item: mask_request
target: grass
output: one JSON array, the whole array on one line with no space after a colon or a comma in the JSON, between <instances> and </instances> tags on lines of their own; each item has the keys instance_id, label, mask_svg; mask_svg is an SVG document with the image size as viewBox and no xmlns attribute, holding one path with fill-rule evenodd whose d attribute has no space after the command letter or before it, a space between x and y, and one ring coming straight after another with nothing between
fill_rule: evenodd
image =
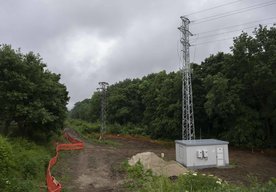
<instances>
[{"instance_id":1,"label":"grass","mask_svg":"<svg viewBox=\"0 0 276 192\"><path fill-rule=\"evenodd\" d=\"M100 140L100 124L98 123L88 123L88 122L76 119L67 119L65 123L66 126L73 129L79 134L80 134L82 138L83 138L88 142L103 145L107 145L115 148L119 146L121 144L119 143L105 138Z\"/></svg>"},{"instance_id":2,"label":"grass","mask_svg":"<svg viewBox=\"0 0 276 192\"><path fill-rule=\"evenodd\" d=\"M230 162L228 166L230 168L234 168L238 167L238 163L234 160L230 160Z\"/></svg>"},{"instance_id":3,"label":"grass","mask_svg":"<svg viewBox=\"0 0 276 192\"><path fill-rule=\"evenodd\" d=\"M131 124L125 125L113 124L115 125L108 125L108 129L106 134L106 138L103 140L99 140L100 136L100 124L99 122L93 123L89 123L89 122L78 119L69 119L71 118L67 119L65 123L65 127L68 127L73 129L78 133L88 142L99 144L108 145L116 148L121 144L119 143L109 139L112 134L115 135L119 135L119 137L134 139L138 139L141 141L153 142L157 144L161 145L165 147L170 147L175 145L174 141L168 140L153 140L148 136L147 136L143 133L141 133L136 130L140 130L142 129L138 127L138 128Z\"/></svg>"},{"instance_id":4,"label":"grass","mask_svg":"<svg viewBox=\"0 0 276 192\"><path fill-rule=\"evenodd\" d=\"M73 155L72 153L77 151L60 151L59 154L58 160L56 164L52 167L51 172L54 177L61 183L67 182L70 179L69 174L67 174L69 166L67 162L68 161L63 161L65 160Z\"/></svg>"},{"instance_id":5,"label":"grass","mask_svg":"<svg viewBox=\"0 0 276 192\"><path fill-rule=\"evenodd\" d=\"M49 161L50 157L50 150L46 147L35 144L35 143L22 138L17 138L7 139L1 136L0 137L0 191L11 192L34 192L39 191L40 186L44 186L45 180L45 171Z\"/></svg>"},{"instance_id":6,"label":"grass","mask_svg":"<svg viewBox=\"0 0 276 192\"><path fill-rule=\"evenodd\" d=\"M122 163L122 169L127 173L127 177L126 181L124 185L129 191L140 192L188 192L236 192L252 192L250 191L259 192L269 192L276 191L276 179L272 178L268 183L262 184L258 183L256 180L252 180L251 186L240 186L229 184L221 179L215 176L211 175L207 175L194 172L189 172L176 178L172 179L162 176L154 176L151 171L144 170L142 164L138 162L134 167L129 166L127 162Z\"/></svg>"}]
</instances>

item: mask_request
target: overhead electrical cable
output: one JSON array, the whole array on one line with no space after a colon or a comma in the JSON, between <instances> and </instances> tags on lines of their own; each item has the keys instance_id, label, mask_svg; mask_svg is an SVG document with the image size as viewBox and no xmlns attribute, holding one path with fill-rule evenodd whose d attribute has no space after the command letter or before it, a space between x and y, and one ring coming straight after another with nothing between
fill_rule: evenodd
<instances>
[{"instance_id":1,"label":"overhead electrical cable","mask_svg":"<svg viewBox=\"0 0 276 192\"><path fill-rule=\"evenodd\" d=\"M195 62L195 58L197 49L197 45L195 43L194 49L193 58L193 62ZM199 37L198 35L195 40L196 43Z\"/></svg>"},{"instance_id":2,"label":"overhead electrical cable","mask_svg":"<svg viewBox=\"0 0 276 192\"><path fill-rule=\"evenodd\" d=\"M264 6L268 6L268 5L276 3L275 0L271 0L273 1L269 1L253 5L246 7L244 7L240 9L229 11L227 12L214 15L202 18L196 20L195 22L197 21L209 19L210 18L222 16L230 13L234 13L238 11L241 11L249 9L258 8Z\"/></svg>"},{"instance_id":3,"label":"overhead electrical cable","mask_svg":"<svg viewBox=\"0 0 276 192\"><path fill-rule=\"evenodd\" d=\"M223 41L231 39L235 38L234 37L230 37L228 38L220 39L216 40L208 41L200 43L193 44L190 46L197 46L206 44L213 43L219 41Z\"/></svg>"},{"instance_id":4,"label":"overhead electrical cable","mask_svg":"<svg viewBox=\"0 0 276 192\"><path fill-rule=\"evenodd\" d=\"M230 37L228 38L220 39L207 41L203 42L196 43L197 39L193 42L190 42L193 44L190 46L201 45L206 44L218 41L222 41L232 39L236 37ZM249 29L252 28L256 28L256 25L255 27L251 27L240 29L241 30ZM221 33L219 34L215 34L211 36L214 36L223 34L225 33ZM230 32L224 32L227 33L232 33ZM271 23L269 24L273 24L275 23ZM204 37L200 37L198 38L202 38ZM236 31L238 31L237 29ZM234 32L233 30L232 32ZM209 35L208 36L209 38Z\"/></svg>"},{"instance_id":5,"label":"overhead electrical cable","mask_svg":"<svg viewBox=\"0 0 276 192\"><path fill-rule=\"evenodd\" d=\"M196 35L200 34L200 35L208 33L215 32L219 30L222 30L231 28L238 27L250 24L257 23L268 20L275 19L276 17L276 16L274 17L272 17L264 19L253 21L241 24L228 26L221 28L220 28L213 30L208 31L200 32L196 34L192 34L195 35Z\"/></svg>"},{"instance_id":6,"label":"overhead electrical cable","mask_svg":"<svg viewBox=\"0 0 276 192\"><path fill-rule=\"evenodd\" d=\"M193 25L201 23L206 22L213 20L219 19L225 17L232 15L241 13L249 11L260 8L268 6L275 4L276 4L276 1L269 1L269 2L258 4L251 6L236 10L227 12L222 14L219 14L208 17L202 18L194 21L193 20L191 24L193 24Z\"/></svg>"},{"instance_id":7,"label":"overhead electrical cable","mask_svg":"<svg viewBox=\"0 0 276 192\"><path fill-rule=\"evenodd\" d=\"M248 27L240 29L239 29L228 31L223 32L219 33L212 34L208 35L200 36L199 39L201 39L211 37L220 35L230 33L239 31L247 29L254 28L258 27L258 24L257 26L255 25L253 26ZM263 25L275 24L273 22L271 23L264 23Z\"/></svg>"},{"instance_id":8,"label":"overhead electrical cable","mask_svg":"<svg viewBox=\"0 0 276 192\"><path fill-rule=\"evenodd\" d=\"M194 12L190 13L191 14L187 14L184 16L188 16L204 12L218 8L232 4L239 3L243 0L238 0L236 1L235 1L223 4L209 8Z\"/></svg>"}]
</instances>

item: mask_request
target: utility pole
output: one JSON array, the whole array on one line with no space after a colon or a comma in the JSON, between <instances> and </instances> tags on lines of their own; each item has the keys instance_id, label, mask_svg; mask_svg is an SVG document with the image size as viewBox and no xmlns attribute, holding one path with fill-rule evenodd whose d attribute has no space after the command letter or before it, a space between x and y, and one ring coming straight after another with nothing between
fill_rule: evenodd
<instances>
[{"instance_id":1,"label":"utility pole","mask_svg":"<svg viewBox=\"0 0 276 192\"><path fill-rule=\"evenodd\" d=\"M106 109L107 103L106 105L107 88L109 84L106 82L99 82L100 87L96 89L101 93L101 125L100 136L99 140L102 140L105 132L106 130Z\"/></svg>"},{"instance_id":2,"label":"utility pole","mask_svg":"<svg viewBox=\"0 0 276 192\"><path fill-rule=\"evenodd\" d=\"M187 17L181 16L182 25L178 28L181 32L181 37L180 41L182 45L183 58L182 67L181 72L182 70L182 139L185 140L190 140L195 139L195 127L194 123L193 104L192 88L191 75L191 68L190 59L189 46L190 48L189 38L193 34L189 31L189 27L190 21Z\"/></svg>"}]
</instances>

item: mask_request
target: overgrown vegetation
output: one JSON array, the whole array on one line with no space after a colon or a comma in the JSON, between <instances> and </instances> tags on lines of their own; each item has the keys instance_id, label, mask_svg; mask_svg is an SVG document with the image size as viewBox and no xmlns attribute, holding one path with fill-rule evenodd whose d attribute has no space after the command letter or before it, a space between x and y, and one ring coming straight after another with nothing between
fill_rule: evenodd
<instances>
[{"instance_id":1,"label":"overgrown vegetation","mask_svg":"<svg viewBox=\"0 0 276 192\"><path fill-rule=\"evenodd\" d=\"M48 164L50 157L49 150L45 147L39 146L34 143L21 138L13 139L8 140L1 136L0 137L0 191L11 192L35 192L39 191L40 186L44 187L45 179L45 171Z\"/></svg>"},{"instance_id":2,"label":"overgrown vegetation","mask_svg":"<svg viewBox=\"0 0 276 192\"><path fill-rule=\"evenodd\" d=\"M76 131L84 136L87 136L94 133L99 133L100 131L100 124L98 123L90 123L82 120L76 119L67 119L65 122L65 126L72 128Z\"/></svg>"},{"instance_id":3,"label":"overgrown vegetation","mask_svg":"<svg viewBox=\"0 0 276 192\"><path fill-rule=\"evenodd\" d=\"M201 63L201 65L194 64L192 78L195 121L197 138L207 138L214 137L229 140L232 145L250 147L276 147L276 101L276 28L272 27L269 29L261 26L254 32L254 36L250 36L246 33L242 33L239 37L235 38L230 54L220 53L211 56ZM159 73L151 74L139 79L127 79L110 86L108 89L108 95L107 99L108 107L108 122L115 126L109 126L110 130L115 133L126 132L124 133L143 134L149 135L153 138L160 138L177 139L181 138L181 72L176 72L166 73L164 70ZM91 98L77 103L70 113L70 117L84 120L90 122L95 122L99 121L100 113L100 92L95 92Z\"/></svg>"},{"instance_id":4,"label":"overgrown vegetation","mask_svg":"<svg viewBox=\"0 0 276 192\"><path fill-rule=\"evenodd\" d=\"M127 164L127 162L123 162L122 168L126 171L128 177L125 184L126 188L130 191L143 192L173 192L180 191L187 192L185 191L194 192L198 191L203 192L252 192L250 191L258 192L270 192L276 190L276 179L271 180L265 184L261 184L254 182L248 187L244 186L240 186L229 184L221 179L211 175L200 174L195 172L189 172L185 174L175 178L169 178L162 176L154 176L151 171L145 171L141 163L137 163L136 165L132 167Z\"/></svg>"},{"instance_id":5,"label":"overgrown vegetation","mask_svg":"<svg viewBox=\"0 0 276 192\"><path fill-rule=\"evenodd\" d=\"M100 136L100 124L98 123L90 123L82 120L74 119L67 119L64 125L75 130L82 138L86 139L87 142L93 142L93 143L109 145L115 147L119 145L119 143L106 139L99 140Z\"/></svg>"}]
</instances>

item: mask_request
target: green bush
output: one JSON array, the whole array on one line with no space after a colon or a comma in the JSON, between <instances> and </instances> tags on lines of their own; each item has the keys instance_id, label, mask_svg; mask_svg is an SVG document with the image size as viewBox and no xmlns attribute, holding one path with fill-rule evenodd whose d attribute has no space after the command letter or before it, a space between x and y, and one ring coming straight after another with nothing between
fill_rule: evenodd
<instances>
[{"instance_id":1,"label":"green bush","mask_svg":"<svg viewBox=\"0 0 276 192\"><path fill-rule=\"evenodd\" d=\"M10 144L6 139L1 136L0 137L0 191L5 191L6 187L9 185L10 181L10 173L13 166L12 149L12 148Z\"/></svg>"},{"instance_id":2,"label":"green bush","mask_svg":"<svg viewBox=\"0 0 276 192\"><path fill-rule=\"evenodd\" d=\"M101 124L98 122L94 123L90 123L86 121L78 119L67 119L65 125L68 127L72 128L78 132L79 133L86 137L92 134L99 133L101 129ZM116 123L112 124L108 124L106 127L106 131L107 133L118 134L140 135L146 135L145 128L144 128L141 126L130 123L123 125Z\"/></svg>"},{"instance_id":3,"label":"green bush","mask_svg":"<svg viewBox=\"0 0 276 192\"><path fill-rule=\"evenodd\" d=\"M37 185L35 185L33 180L20 180L19 182L18 178L13 178L15 179L11 179L11 183L13 183L7 187L6 192L34 192L39 191L39 187L37 183Z\"/></svg>"},{"instance_id":4,"label":"green bush","mask_svg":"<svg viewBox=\"0 0 276 192\"><path fill-rule=\"evenodd\" d=\"M128 188L132 190L134 190L142 188L148 183L151 183L153 180L154 176L153 176L151 171L149 170L145 170L143 169L143 165L139 162L134 166L129 166L127 162L123 162L125 163L122 165L124 170L127 171L129 180L127 181L129 182L125 183Z\"/></svg>"},{"instance_id":5,"label":"green bush","mask_svg":"<svg viewBox=\"0 0 276 192\"><path fill-rule=\"evenodd\" d=\"M45 181L45 171L49 161L50 157L49 150L44 147L36 145L36 144L21 138L15 138L8 140L0 136L0 191L11 192L34 192L39 191L39 185Z\"/></svg>"},{"instance_id":6,"label":"green bush","mask_svg":"<svg viewBox=\"0 0 276 192\"><path fill-rule=\"evenodd\" d=\"M45 169L48 164L50 157L48 150L44 147L36 145L36 144L23 139L15 139L17 140L13 140L12 147L13 145L13 151L17 168L20 172L22 177L26 179L31 179L36 178L43 179L45 176Z\"/></svg>"},{"instance_id":7,"label":"green bush","mask_svg":"<svg viewBox=\"0 0 276 192\"><path fill-rule=\"evenodd\" d=\"M146 135L145 128L144 128L141 126L130 123L123 125L121 125L117 123L108 125L108 130L110 133L117 134L121 134L138 135L144 135L144 136Z\"/></svg>"},{"instance_id":8,"label":"green bush","mask_svg":"<svg viewBox=\"0 0 276 192\"><path fill-rule=\"evenodd\" d=\"M115 134L122 134L122 126L119 124L116 123L112 125L108 125L110 133Z\"/></svg>"},{"instance_id":9,"label":"green bush","mask_svg":"<svg viewBox=\"0 0 276 192\"><path fill-rule=\"evenodd\" d=\"M127 173L128 178L125 184L127 188L131 191L144 192L177 192L175 191L184 192L215 192L252 192L250 191L259 192L269 192L276 191L276 178L271 179L268 183L262 184L256 182L252 182L251 186L247 187L243 186L238 186L229 184L221 179L211 175L200 174L195 172L189 172L176 178L172 180L169 178L162 176L155 176L149 171L145 171L141 163L137 163L133 168L126 163L123 164L124 169Z\"/></svg>"},{"instance_id":10,"label":"green bush","mask_svg":"<svg viewBox=\"0 0 276 192\"><path fill-rule=\"evenodd\" d=\"M100 124L98 123L90 123L82 120L76 119L67 119L65 123L65 126L75 129L78 132L85 135L87 134L91 134L96 132L100 132Z\"/></svg>"}]
</instances>

